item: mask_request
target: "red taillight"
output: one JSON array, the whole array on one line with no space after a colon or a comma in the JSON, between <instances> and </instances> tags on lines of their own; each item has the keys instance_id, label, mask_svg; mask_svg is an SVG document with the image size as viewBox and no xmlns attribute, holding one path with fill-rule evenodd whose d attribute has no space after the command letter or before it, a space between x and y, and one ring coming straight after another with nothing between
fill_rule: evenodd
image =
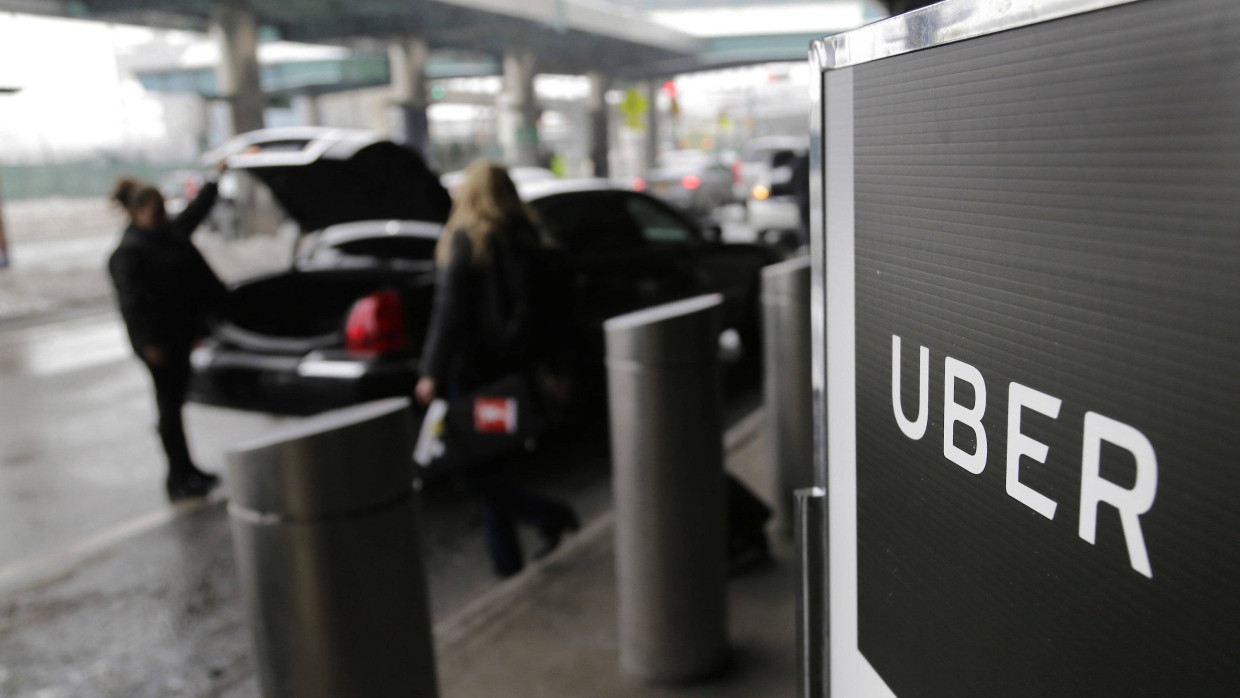
<instances>
[{"instance_id":1,"label":"red taillight","mask_svg":"<svg viewBox=\"0 0 1240 698\"><path fill-rule=\"evenodd\" d=\"M395 291L383 291L366 296L355 303L350 313L346 326L346 348L349 352L362 355L376 355L406 351L409 347L409 340L400 296Z\"/></svg>"},{"instance_id":2,"label":"red taillight","mask_svg":"<svg viewBox=\"0 0 1240 698\"><path fill-rule=\"evenodd\" d=\"M682 178L681 183L684 189L689 190L697 190L701 185L701 181L699 177L695 175L687 175Z\"/></svg>"},{"instance_id":3,"label":"red taillight","mask_svg":"<svg viewBox=\"0 0 1240 698\"><path fill-rule=\"evenodd\" d=\"M742 181L742 173L743 161L737 160L732 164L733 182L735 184L740 184Z\"/></svg>"},{"instance_id":4,"label":"red taillight","mask_svg":"<svg viewBox=\"0 0 1240 698\"><path fill-rule=\"evenodd\" d=\"M634 179L632 186L633 190L639 192L645 191L647 187L647 182L643 178L639 177Z\"/></svg>"}]
</instances>

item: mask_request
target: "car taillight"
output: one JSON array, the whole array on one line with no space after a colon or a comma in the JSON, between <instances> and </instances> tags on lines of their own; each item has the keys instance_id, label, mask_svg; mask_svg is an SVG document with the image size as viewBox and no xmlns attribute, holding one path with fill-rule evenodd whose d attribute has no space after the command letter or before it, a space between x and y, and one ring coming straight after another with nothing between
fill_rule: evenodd
<instances>
[{"instance_id":1,"label":"car taillight","mask_svg":"<svg viewBox=\"0 0 1240 698\"><path fill-rule=\"evenodd\" d=\"M642 177L638 177L633 180L632 186L633 190L639 192L645 191L647 187L647 183Z\"/></svg>"},{"instance_id":2,"label":"car taillight","mask_svg":"<svg viewBox=\"0 0 1240 698\"><path fill-rule=\"evenodd\" d=\"M701 185L701 181L699 177L695 175L687 175L682 178L681 183L684 189L689 190L697 190Z\"/></svg>"},{"instance_id":3,"label":"car taillight","mask_svg":"<svg viewBox=\"0 0 1240 698\"><path fill-rule=\"evenodd\" d=\"M734 162L732 166L733 180L733 184L742 184L742 175L743 161L738 160Z\"/></svg>"},{"instance_id":4,"label":"car taillight","mask_svg":"<svg viewBox=\"0 0 1240 698\"><path fill-rule=\"evenodd\" d=\"M383 291L366 296L355 303L349 315L346 326L346 349L351 353L362 355L376 355L406 351L409 347L409 338L403 313L403 305L400 297L395 291Z\"/></svg>"}]
</instances>

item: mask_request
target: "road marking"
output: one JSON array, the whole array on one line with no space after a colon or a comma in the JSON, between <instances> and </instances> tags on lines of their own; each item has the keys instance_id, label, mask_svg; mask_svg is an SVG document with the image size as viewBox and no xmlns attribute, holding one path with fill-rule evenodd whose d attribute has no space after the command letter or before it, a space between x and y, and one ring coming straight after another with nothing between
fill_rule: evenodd
<instances>
[{"instance_id":1,"label":"road marking","mask_svg":"<svg viewBox=\"0 0 1240 698\"><path fill-rule=\"evenodd\" d=\"M70 321L50 326L35 327L11 332L0 341L0 347L15 354L20 367L31 374L41 376L52 376L120 361L128 358L131 352L123 325L115 315L110 314L102 318Z\"/></svg>"},{"instance_id":2,"label":"road marking","mask_svg":"<svg viewBox=\"0 0 1240 698\"><path fill-rule=\"evenodd\" d=\"M31 373L42 376L56 375L123 360L131 354L124 329L117 324L113 324L87 329L69 336L33 343L24 351L24 362Z\"/></svg>"},{"instance_id":3,"label":"road marking","mask_svg":"<svg viewBox=\"0 0 1240 698\"><path fill-rule=\"evenodd\" d=\"M77 562L125 540L167 524L200 510L223 498L217 497L179 502L162 509L152 511L115 525L68 545L18 561L0 569L0 592L14 591L18 588L35 584L43 580L55 577Z\"/></svg>"},{"instance_id":4,"label":"road marking","mask_svg":"<svg viewBox=\"0 0 1240 698\"><path fill-rule=\"evenodd\" d=\"M105 267L109 255L120 239L115 232L106 232L98 234L53 240L27 241L10 241L10 251L14 264L24 271L69 271L74 270L101 271Z\"/></svg>"}]
</instances>

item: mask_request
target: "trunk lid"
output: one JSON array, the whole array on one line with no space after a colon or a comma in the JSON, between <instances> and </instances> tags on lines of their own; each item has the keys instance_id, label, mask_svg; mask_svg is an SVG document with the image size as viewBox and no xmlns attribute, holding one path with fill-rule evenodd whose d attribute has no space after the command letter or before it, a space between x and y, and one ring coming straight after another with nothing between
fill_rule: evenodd
<instances>
[{"instance_id":1,"label":"trunk lid","mask_svg":"<svg viewBox=\"0 0 1240 698\"><path fill-rule=\"evenodd\" d=\"M236 137L208 156L213 159L226 157L231 168L250 172L268 186L279 203L305 233L337 224L380 219L446 222L452 200L438 179L416 152L392 142L380 139L366 132L317 128L287 128L256 131Z\"/></svg>"}]
</instances>

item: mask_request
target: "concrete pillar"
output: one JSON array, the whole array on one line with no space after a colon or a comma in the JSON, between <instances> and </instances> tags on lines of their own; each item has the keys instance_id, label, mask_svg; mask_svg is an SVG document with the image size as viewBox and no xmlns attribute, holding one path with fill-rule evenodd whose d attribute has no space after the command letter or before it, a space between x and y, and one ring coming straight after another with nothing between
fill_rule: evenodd
<instances>
[{"instance_id":1,"label":"concrete pillar","mask_svg":"<svg viewBox=\"0 0 1240 698\"><path fill-rule=\"evenodd\" d=\"M610 84L609 76L599 72L590 72L588 76L590 83L590 92L587 103L587 108L590 125L590 156L593 166L592 174L597 177L608 177L610 173L609 155L610 141L610 133L608 117L608 105L606 101L606 94Z\"/></svg>"},{"instance_id":2,"label":"concrete pillar","mask_svg":"<svg viewBox=\"0 0 1240 698\"><path fill-rule=\"evenodd\" d=\"M7 244L6 230L5 228L3 210L3 201L0 197L0 270L8 268L10 263ZM2 184L0 184L0 189L2 189Z\"/></svg>"},{"instance_id":3,"label":"concrete pillar","mask_svg":"<svg viewBox=\"0 0 1240 698\"><path fill-rule=\"evenodd\" d=\"M429 103L426 70L429 53L429 47L425 37L407 36L389 43L389 61L392 95L393 124L392 135L394 140L404 143L430 161L431 149L427 108Z\"/></svg>"},{"instance_id":4,"label":"concrete pillar","mask_svg":"<svg viewBox=\"0 0 1240 698\"><path fill-rule=\"evenodd\" d=\"M649 106L646 121L645 136L643 152L644 156L643 161L644 168L648 170L653 168L658 154L659 137L658 128L659 124L657 104L660 92L660 86L654 79L643 84Z\"/></svg>"},{"instance_id":5,"label":"concrete pillar","mask_svg":"<svg viewBox=\"0 0 1240 698\"><path fill-rule=\"evenodd\" d=\"M212 5L209 15L209 34L219 47L220 59L216 69L217 88L222 99L227 104L232 135L263 128L266 102L260 79L260 67L257 53L259 34L258 19L252 8L240 0L226 0ZM232 235L273 234L279 225L275 204L269 192L259 189L248 175L237 174L235 195L236 229Z\"/></svg>"},{"instance_id":6,"label":"concrete pillar","mask_svg":"<svg viewBox=\"0 0 1240 698\"><path fill-rule=\"evenodd\" d=\"M500 142L506 163L511 166L539 166L538 108L535 102L534 83L536 56L531 49L524 47L510 47L503 57L503 75L504 87L499 99L497 116Z\"/></svg>"},{"instance_id":7,"label":"concrete pillar","mask_svg":"<svg viewBox=\"0 0 1240 698\"><path fill-rule=\"evenodd\" d=\"M305 93L294 95L291 100L293 109L300 117L302 124L308 126L318 126L322 125L321 113L317 96L311 93Z\"/></svg>"},{"instance_id":8,"label":"concrete pillar","mask_svg":"<svg viewBox=\"0 0 1240 698\"><path fill-rule=\"evenodd\" d=\"M230 105L231 123L234 134L263 128L265 100L260 80L260 70L257 53L259 30L257 17L251 8L237 1L215 3L210 9L210 35L219 47L220 61L216 69L217 86L220 94Z\"/></svg>"}]
</instances>

